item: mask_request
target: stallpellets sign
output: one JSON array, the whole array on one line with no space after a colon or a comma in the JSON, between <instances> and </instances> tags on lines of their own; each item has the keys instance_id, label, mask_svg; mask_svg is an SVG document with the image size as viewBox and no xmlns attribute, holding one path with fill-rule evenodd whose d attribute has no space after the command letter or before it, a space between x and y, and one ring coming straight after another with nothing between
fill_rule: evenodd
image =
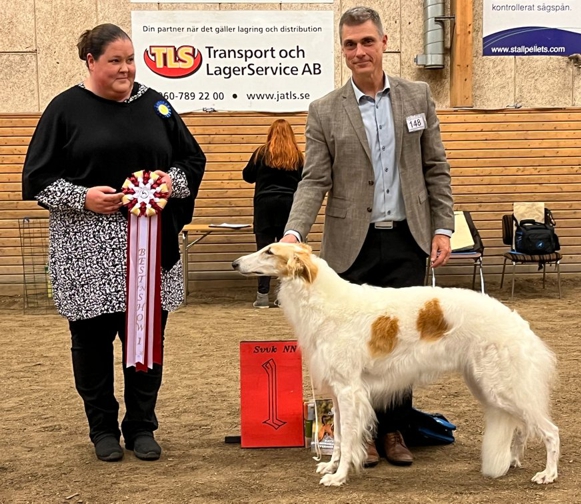
<instances>
[{"instance_id":1,"label":"stallpellets sign","mask_svg":"<svg viewBox=\"0 0 581 504\"><path fill-rule=\"evenodd\" d=\"M317 99L333 89L334 78L333 59L333 20L331 11L318 12L314 17L313 12L283 11L153 11L134 11L132 15L133 37L137 58L137 80L162 93L181 112L201 110L258 111L305 111L312 100Z\"/></svg>"}]
</instances>

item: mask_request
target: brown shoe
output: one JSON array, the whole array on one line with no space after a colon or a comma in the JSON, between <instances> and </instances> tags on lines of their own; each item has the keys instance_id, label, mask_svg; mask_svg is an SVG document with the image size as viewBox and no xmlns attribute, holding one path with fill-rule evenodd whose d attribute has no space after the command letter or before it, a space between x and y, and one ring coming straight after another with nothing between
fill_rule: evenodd
<instances>
[{"instance_id":1,"label":"brown shoe","mask_svg":"<svg viewBox=\"0 0 581 504\"><path fill-rule=\"evenodd\" d=\"M367 457L363 465L365 468L369 468L374 467L378 464L380 458L373 439L367 446Z\"/></svg>"},{"instance_id":2,"label":"brown shoe","mask_svg":"<svg viewBox=\"0 0 581 504\"><path fill-rule=\"evenodd\" d=\"M394 465L401 466L408 466L412 464L413 460L413 456L405 444L403 437L399 431L386 434L383 442L384 442L385 455L388 462Z\"/></svg>"}]
</instances>

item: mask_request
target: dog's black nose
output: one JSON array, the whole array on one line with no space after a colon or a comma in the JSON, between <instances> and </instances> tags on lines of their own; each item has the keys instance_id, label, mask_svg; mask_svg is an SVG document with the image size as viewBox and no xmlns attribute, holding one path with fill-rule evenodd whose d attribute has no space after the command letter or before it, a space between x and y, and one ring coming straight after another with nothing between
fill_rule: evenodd
<instances>
[{"instance_id":1,"label":"dog's black nose","mask_svg":"<svg viewBox=\"0 0 581 504\"><path fill-rule=\"evenodd\" d=\"M237 270L239 265L239 260L237 259L232 262L232 265L233 269Z\"/></svg>"}]
</instances>

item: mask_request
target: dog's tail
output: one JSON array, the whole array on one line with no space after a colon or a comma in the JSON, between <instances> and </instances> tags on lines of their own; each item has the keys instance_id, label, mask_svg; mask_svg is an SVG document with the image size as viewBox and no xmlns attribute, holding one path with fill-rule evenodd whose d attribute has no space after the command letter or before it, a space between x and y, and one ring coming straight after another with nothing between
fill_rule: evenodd
<instances>
[{"instance_id":1,"label":"dog's tail","mask_svg":"<svg viewBox=\"0 0 581 504\"><path fill-rule=\"evenodd\" d=\"M512 458L511 446L515 429L519 426L519 422L512 415L507 412L497 408L489 407L485 413L486 425L482 448L482 473L486 476L496 478L504 475L509 470Z\"/></svg>"}]
</instances>

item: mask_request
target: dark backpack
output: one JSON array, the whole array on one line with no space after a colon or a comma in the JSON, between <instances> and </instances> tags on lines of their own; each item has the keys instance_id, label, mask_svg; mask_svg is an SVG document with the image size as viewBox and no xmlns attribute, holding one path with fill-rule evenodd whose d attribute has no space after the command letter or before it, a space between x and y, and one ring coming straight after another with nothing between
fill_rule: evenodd
<instances>
[{"instance_id":1,"label":"dark backpack","mask_svg":"<svg viewBox=\"0 0 581 504\"><path fill-rule=\"evenodd\" d=\"M515 237L515 251L521 253L529 255L535 255L550 254L555 252L560 249L559 241L554 229L553 225L546 223L542 223L529 219L518 222L513 218L516 224Z\"/></svg>"},{"instance_id":2,"label":"dark backpack","mask_svg":"<svg viewBox=\"0 0 581 504\"><path fill-rule=\"evenodd\" d=\"M453 443L455 440L453 432L457 427L448 421L444 416L438 413L431 414L412 408L409 416L407 425L401 429L401 433L405 441L408 446L421 446L444 445Z\"/></svg>"}]
</instances>

